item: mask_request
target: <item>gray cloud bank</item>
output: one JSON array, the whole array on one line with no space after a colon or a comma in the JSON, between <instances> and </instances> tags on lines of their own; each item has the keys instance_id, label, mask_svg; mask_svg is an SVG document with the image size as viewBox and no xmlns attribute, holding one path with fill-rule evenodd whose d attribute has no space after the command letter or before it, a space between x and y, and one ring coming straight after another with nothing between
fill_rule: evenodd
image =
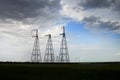
<instances>
[{"instance_id":1,"label":"gray cloud bank","mask_svg":"<svg viewBox=\"0 0 120 80\"><path fill-rule=\"evenodd\" d=\"M103 21L98 17L92 16L89 17L84 17L83 22L85 22L87 28L93 30L91 29L96 29L105 31L109 31L120 32L117 30L120 30L120 27L119 22Z\"/></svg>"},{"instance_id":2,"label":"gray cloud bank","mask_svg":"<svg viewBox=\"0 0 120 80\"><path fill-rule=\"evenodd\" d=\"M120 11L120 7L119 3L120 5L120 0L83 0L79 5L85 8L86 9L100 8L111 8L116 11Z\"/></svg>"},{"instance_id":3,"label":"gray cloud bank","mask_svg":"<svg viewBox=\"0 0 120 80\"><path fill-rule=\"evenodd\" d=\"M41 16L46 16L46 18L49 14L46 13L45 10L46 9L51 11L51 13L53 12L57 12L60 7L59 0L52 0L54 1L48 0L0 0L0 19L10 19L19 20L23 20L27 18L32 18L36 17L40 15Z\"/></svg>"},{"instance_id":4,"label":"gray cloud bank","mask_svg":"<svg viewBox=\"0 0 120 80\"><path fill-rule=\"evenodd\" d=\"M60 0L0 0L0 33L1 33L0 35L5 34L13 35L15 36L17 34L22 37L24 35L29 35L25 33L28 33L32 30L30 29L39 28L43 28L49 26L47 27L55 26L53 25L57 22L57 18L58 19L61 17L59 11L61 9ZM17 35L16 37L18 37Z\"/></svg>"},{"instance_id":5,"label":"gray cloud bank","mask_svg":"<svg viewBox=\"0 0 120 80\"><path fill-rule=\"evenodd\" d=\"M86 24L87 28L91 30L94 29L92 30L98 29L96 30L111 31L115 32L120 33L120 19L119 19L116 21L112 20L112 17L111 20L109 20L105 21L101 19L105 17L98 17L97 14L95 14L93 15L88 17L84 17L83 20ZM113 17L120 17L119 15L120 10L120 6L119 3L120 5L120 0L85 0L81 2L80 5L81 6L86 10L91 9L98 9L98 11L101 7L101 9L105 9L106 8L111 10L111 12L112 13L106 15L107 18L107 15L109 19L109 16L108 15L114 16L113 15L115 16ZM114 14L114 13L112 12L116 12L119 14L115 15ZM102 12L100 13L105 13L103 12Z\"/></svg>"}]
</instances>

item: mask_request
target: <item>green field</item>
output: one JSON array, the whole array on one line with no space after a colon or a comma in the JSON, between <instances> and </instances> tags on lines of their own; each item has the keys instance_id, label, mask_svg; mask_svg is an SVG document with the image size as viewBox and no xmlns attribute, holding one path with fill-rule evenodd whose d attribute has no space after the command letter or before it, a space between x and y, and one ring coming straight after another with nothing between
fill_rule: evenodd
<instances>
[{"instance_id":1,"label":"green field","mask_svg":"<svg viewBox=\"0 0 120 80\"><path fill-rule=\"evenodd\" d=\"M120 63L62 63L64 64L58 63L4 63L6 62L2 63L1 61L0 66L0 80L19 80L17 79L22 80L120 80Z\"/></svg>"}]
</instances>

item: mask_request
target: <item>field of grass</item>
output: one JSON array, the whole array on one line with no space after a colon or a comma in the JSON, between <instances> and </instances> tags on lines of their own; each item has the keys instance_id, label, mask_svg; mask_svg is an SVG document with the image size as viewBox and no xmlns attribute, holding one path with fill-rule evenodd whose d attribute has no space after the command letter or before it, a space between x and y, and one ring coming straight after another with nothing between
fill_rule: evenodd
<instances>
[{"instance_id":1,"label":"field of grass","mask_svg":"<svg viewBox=\"0 0 120 80\"><path fill-rule=\"evenodd\" d=\"M9 63L1 62L0 65L0 80L19 80L17 79L22 80L120 80L120 63Z\"/></svg>"}]
</instances>

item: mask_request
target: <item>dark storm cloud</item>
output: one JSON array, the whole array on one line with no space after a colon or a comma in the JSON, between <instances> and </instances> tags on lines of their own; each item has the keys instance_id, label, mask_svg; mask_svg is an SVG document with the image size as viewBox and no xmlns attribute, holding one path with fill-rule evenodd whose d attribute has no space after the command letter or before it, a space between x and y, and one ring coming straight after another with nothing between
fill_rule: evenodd
<instances>
[{"instance_id":1,"label":"dark storm cloud","mask_svg":"<svg viewBox=\"0 0 120 80\"><path fill-rule=\"evenodd\" d=\"M91 16L89 17L84 17L83 20L85 22L94 23L98 21L99 21L100 18L99 17Z\"/></svg>"},{"instance_id":2,"label":"dark storm cloud","mask_svg":"<svg viewBox=\"0 0 120 80\"><path fill-rule=\"evenodd\" d=\"M109 21L105 22L104 21L100 21L99 25L100 27L101 28L112 31L119 30L120 28L120 24L119 26L118 22L113 22Z\"/></svg>"},{"instance_id":3,"label":"dark storm cloud","mask_svg":"<svg viewBox=\"0 0 120 80\"><path fill-rule=\"evenodd\" d=\"M120 12L120 0L116 0L115 4L114 5L113 10L118 11Z\"/></svg>"},{"instance_id":4,"label":"dark storm cloud","mask_svg":"<svg viewBox=\"0 0 120 80\"><path fill-rule=\"evenodd\" d=\"M50 10L56 12L54 11L58 11L60 7L59 0L51 0L53 1L49 0L0 0L0 19L9 19L22 20L28 18L33 18L39 15L44 16L49 16L45 14L47 13L44 13L44 8L46 7Z\"/></svg>"},{"instance_id":5,"label":"dark storm cloud","mask_svg":"<svg viewBox=\"0 0 120 80\"><path fill-rule=\"evenodd\" d=\"M101 8L111 8L111 9L116 11L120 11L120 0L84 0L82 1L78 4L84 8L84 9L88 9Z\"/></svg>"},{"instance_id":6,"label":"dark storm cloud","mask_svg":"<svg viewBox=\"0 0 120 80\"><path fill-rule=\"evenodd\" d=\"M111 6L114 1L115 3L115 0L84 0L79 4L86 8L97 8L106 7L110 7Z\"/></svg>"},{"instance_id":7,"label":"dark storm cloud","mask_svg":"<svg viewBox=\"0 0 120 80\"><path fill-rule=\"evenodd\" d=\"M84 23L85 21L85 24L90 24L86 26L88 27L87 28L92 29L95 28L93 29L98 29L110 31L115 31L120 30L120 27L119 22L103 21L99 19L101 18L92 16L90 17L85 17L83 20ZM94 26L96 27L91 27ZM92 26L89 26L90 25Z\"/></svg>"}]
</instances>

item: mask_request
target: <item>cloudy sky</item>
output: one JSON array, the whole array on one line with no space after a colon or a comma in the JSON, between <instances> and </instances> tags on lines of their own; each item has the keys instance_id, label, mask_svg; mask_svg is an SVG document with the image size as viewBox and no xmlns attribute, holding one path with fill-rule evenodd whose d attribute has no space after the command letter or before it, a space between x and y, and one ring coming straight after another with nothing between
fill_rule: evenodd
<instances>
[{"instance_id":1,"label":"cloudy sky","mask_svg":"<svg viewBox=\"0 0 120 80\"><path fill-rule=\"evenodd\" d=\"M42 56L44 56L45 48L47 39L48 38L43 35L49 34L49 33L53 35L52 39L54 48L55 55L56 57L59 53L59 49L61 38L59 35L62 31L61 27L65 25L66 31L69 53L71 61L92 62L99 62L116 61L120 61L120 8L120 0L0 0L0 61L30 61L31 54L34 40L35 39L31 37L31 30L34 29L39 29L39 33L41 52Z\"/></svg>"}]
</instances>

